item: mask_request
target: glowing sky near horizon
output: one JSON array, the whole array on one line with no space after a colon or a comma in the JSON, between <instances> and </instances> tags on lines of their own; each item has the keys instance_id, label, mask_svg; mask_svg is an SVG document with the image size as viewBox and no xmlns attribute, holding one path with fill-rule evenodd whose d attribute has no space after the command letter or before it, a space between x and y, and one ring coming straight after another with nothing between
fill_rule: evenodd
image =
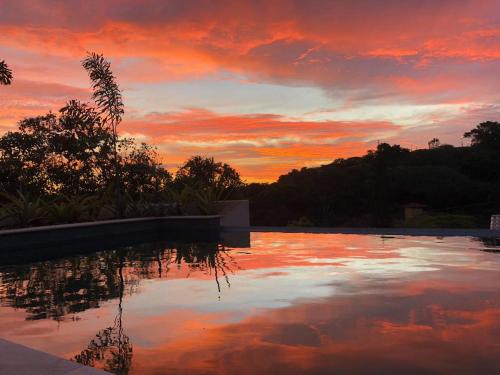
<instances>
[{"instance_id":1,"label":"glowing sky near horizon","mask_svg":"<svg viewBox=\"0 0 500 375\"><path fill-rule=\"evenodd\" d=\"M424 147L433 136L447 143L460 144L462 133L482 121L498 119L500 91L497 86L500 69L500 2L496 0L276 0L272 1L244 0L156 0L61 1L51 0L0 0L0 59L5 59L14 71L15 79L13 86L0 88L0 133L14 129L21 118L58 110L70 98L89 100L88 78L79 63L87 51L101 52L110 59L123 91L127 113L120 132L157 145L166 166L172 169L193 154L213 156L236 167L246 181L270 181L291 169L328 163L336 158L358 155L375 146L379 140L411 147Z\"/></svg>"}]
</instances>

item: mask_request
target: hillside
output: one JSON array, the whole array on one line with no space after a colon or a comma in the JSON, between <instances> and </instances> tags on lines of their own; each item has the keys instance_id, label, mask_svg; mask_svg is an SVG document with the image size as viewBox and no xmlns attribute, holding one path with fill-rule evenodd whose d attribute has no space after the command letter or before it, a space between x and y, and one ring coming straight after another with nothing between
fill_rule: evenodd
<instances>
[{"instance_id":1,"label":"hillside","mask_svg":"<svg viewBox=\"0 0 500 375\"><path fill-rule=\"evenodd\" d=\"M249 184L244 194L250 199L252 225L303 225L326 226L423 226L470 227L487 225L490 214L500 212L500 123L486 122L466 134L471 140L471 147L455 147L437 142L430 143L430 148L411 151L398 145L380 144L377 148L363 156L336 160L330 164L314 168L302 168L281 176L276 183L268 184ZM427 206L426 213L412 222L404 220L404 208L409 202Z\"/></svg>"}]
</instances>

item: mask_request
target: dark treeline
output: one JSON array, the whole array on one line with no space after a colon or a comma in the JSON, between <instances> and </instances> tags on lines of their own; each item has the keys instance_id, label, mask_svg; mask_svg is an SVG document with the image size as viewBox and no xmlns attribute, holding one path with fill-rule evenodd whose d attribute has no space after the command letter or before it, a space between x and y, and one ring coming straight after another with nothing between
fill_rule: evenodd
<instances>
[{"instance_id":1,"label":"dark treeline","mask_svg":"<svg viewBox=\"0 0 500 375\"><path fill-rule=\"evenodd\" d=\"M10 228L131 217L196 214L212 214L217 212L217 201L230 197L243 185L239 174L228 165L207 157L195 156L189 158L174 175L163 167L155 146L118 136L118 128L125 113L121 92L109 62L100 54L91 53L81 62L90 79L93 101L89 103L71 99L59 111L22 119L18 124L18 130L8 132L0 136L0 228ZM4 61L0 61L0 85L13 85L13 73Z\"/></svg>"},{"instance_id":2,"label":"dark treeline","mask_svg":"<svg viewBox=\"0 0 500 375\"><path fill-rule=\"evenodd\" d=\"M268 184L251 184L247 186L245 194L250 200L252 225L374 226L394 226L399 225L422 226L462 227L487 226L489 215L500 211L500 124L495 122L485 122L463 135L471 141L471 147L454 147L450 145L440 145L436 138L429 142L429 148L411 151L398 145L380 144L377 148L363 156L336 160L330 164L315 168L302 168L281 176L276 183ZM416 203L427 206L426 212L413 220L404 221L404 206L410 203Z\"/></svg>"},{"instance_id":3,"label":"dark treeline","mask_svg":"<svg viewBox=\"0 0 500 375\"><path fill-rule=\"evenodd\" d=\"M249 198L252 225L360 226L485 227L490 214L500 212L500 123L485 122L463 135L472 143L467 148L440 144L438 139L430 140L428 149L412 151L396 145L382 144L364 156L337 160L328 165L292 171L271 184L243 184L238 173L227 164L199 156L192 157L173 174L163 168L155 147L119 137L117 130L124 114L121 92L107 60L100 54L89 54L81 63L90 78L93 102L87 103L71 100L57 112L24 119L18 123L18 129L0 136L0 228L7 228L128 217L217 213L218 201L231 198ZM0 85L10 85L13 81L12 71L4 61L0 61ZM409 219L402 214L409 202L426 208L425 213Z\"/></svg>"}]
</instances>

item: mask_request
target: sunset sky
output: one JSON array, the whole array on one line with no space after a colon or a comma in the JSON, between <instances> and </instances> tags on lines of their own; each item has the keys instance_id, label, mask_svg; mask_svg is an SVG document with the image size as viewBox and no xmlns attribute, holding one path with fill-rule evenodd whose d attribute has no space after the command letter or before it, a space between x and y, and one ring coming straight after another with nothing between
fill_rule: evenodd
<instances>
[{"instance_id":1,"label":"sunset sky","mask_svg":"<svg viewBox=\"0 0 500 375\"><path fill-rule=\"evenodd\" d=\"M410 148L426 146L429 139L437 136L442 142L460 145L463 132L486 120L498 120L500 89L500 0L300 0L141 0L0 0L0 60L5 59L14 72L15 80L11 87L0 87L0 133L13 129L22 117L58 110L69 99L91 100L88 78L80 63L87 51L100 52L110 59L124 95L126 117L119 132L157 145L167 168L174 168L193 154L212 156L235 167L246 181L270 181L293 168L326 164L336 158L360 155L381 141L400 144Z\"/></svg>"}]
</instances>

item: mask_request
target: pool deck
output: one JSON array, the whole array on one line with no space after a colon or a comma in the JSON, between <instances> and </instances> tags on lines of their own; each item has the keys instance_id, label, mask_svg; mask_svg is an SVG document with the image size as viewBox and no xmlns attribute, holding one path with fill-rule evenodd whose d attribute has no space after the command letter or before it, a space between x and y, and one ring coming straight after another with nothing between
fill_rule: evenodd
<instances>
[{"instance_id":1,"label":"pool deck","mask_svg":"<svg viewBox=\"0 0 500 375\"><path fill-rule=\"evenodd\" d=\"M36 350L8 341L0 339L0 374L5 375L105 375L110 373L70 361Z\"/></svg>"},{"instance_id":2,"label":"pool deck","mask_svg":"<svg viewBox=\"0 0 500 375\"><path fill-rule=\"evenodd\" d=\"M340 234L380 235L392 236L393 235L416 236L457 237L455 236L466 237L495 238L500 238L500 230L480 229L450 229L428 228L335 228L313 227L271 227L253 226L248 228L238 227L230 227L224 228L224 231L235 232L271 232L294 233Z\"/></svg>"}]
</instances>

